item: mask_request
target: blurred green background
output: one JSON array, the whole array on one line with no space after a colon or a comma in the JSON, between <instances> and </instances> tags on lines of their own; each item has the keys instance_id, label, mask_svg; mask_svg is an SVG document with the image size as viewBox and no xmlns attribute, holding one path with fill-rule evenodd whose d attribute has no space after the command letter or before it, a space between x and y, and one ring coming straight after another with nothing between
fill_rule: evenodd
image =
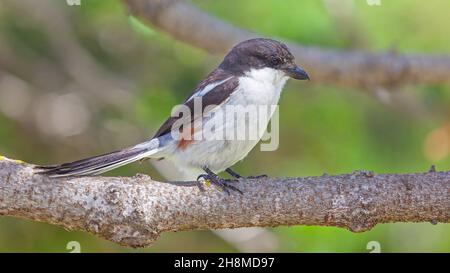
<instances>
[{"instance_id":1,"label":"blurred green background","mask_svg":"<svg viewBox=\"0 0 450 273\"><path fill-rule=\"evenodd\" d=\"M0 0L0 155L40 164L62 162L109 151L136 143L153 134L174 105L182 101L202 78L221 61L222 56L214 56L175 40L166 34L141 24L137 19L130 18L119 0L81 0L81 6L69 6L60 0ZM373 170L378 173L395 172L424 172L434 163L438 170L447 170L450 162L450 91L448 86L409 86L394 90L379 90L372 92L306 83L289 82L280 102L280 148L273 152L261 152L257 148L235 169L245 174L266 173L271 176L303 176L344 173L359 169ZM438 0L381 0L382 6L369 6L364 0L230 0L202 1L191 1L212 15L270 37L278 37L309 45L345 49L361 49L369 51L394 51L404 53L450 54L449 17L450 2ZM152 247L137 250L125 248L82 232L69 232L51 225L13 218L0 217L0 252L68 252L65 245L70 241L79 241L82 252L153 252L198 251L369 252L366 247L369 241L379 241L382 252L450 252L450 224L392 224L378 225L371 231L359 234L336 228L298 226L240 231L235 233L203 231L164 234ZM150 164L135 164L112 172L107 175L132 175L138 172L151 174L154 178L163 179Z\"/></svg>"}]
</instances>

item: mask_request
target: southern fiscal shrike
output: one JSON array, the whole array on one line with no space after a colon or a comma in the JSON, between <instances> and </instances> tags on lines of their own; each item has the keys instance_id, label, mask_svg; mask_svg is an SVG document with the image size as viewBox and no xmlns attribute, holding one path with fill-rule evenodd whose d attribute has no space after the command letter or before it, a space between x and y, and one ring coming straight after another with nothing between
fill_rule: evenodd
<instances>
[{"instance_id":1,"label":"southern fiscal shrike","mask_svg":"<svg viewBox=\"0 0 450 273\"><path fill-rule=\"evenodd\" d=\"M262 136L260 132L265 131L273 112L269 110L269 114L256 120L250 120L246 114L227 120L221 115L217 114L220 110L224 110L231 106L272 106L278 104L280 94L286 82L289 77L300 80L309 79L308 73L294 63L294 57L286 45L274 40L262 38L255 38L239 43L227 54L221 64L204 79L181 106L190 111L189 115L171 115L151 139L131 147L110 153L65 164L52 166L41 166L37 167L40 173L54 177L96 175L136 161L151 158L157 159L166 158L173 160L181 168L193 169L203 173L198 177L209 181L227 192L231 189L241 192L227 180L220 178L216 173L226 171L235 178L242 178L229 168L246 156L258 142ZM226 131L258 130L258 137L245 139L219 138L210 139L203 137L206 127L212 128L215 133L219 132L216 136ZM264 128L260 128L256 123L263 124Z\"/></svg>"}]
</instances>

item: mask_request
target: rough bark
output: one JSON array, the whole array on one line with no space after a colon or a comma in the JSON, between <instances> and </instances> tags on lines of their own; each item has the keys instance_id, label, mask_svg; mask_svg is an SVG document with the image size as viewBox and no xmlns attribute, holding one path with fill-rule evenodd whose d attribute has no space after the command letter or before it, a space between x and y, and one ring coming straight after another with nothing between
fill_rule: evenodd
<instances>
[{"instance_id":1,"label":"rough bark","mask_svg":"<svg viewBox=\"0 0 450 273\"><path fill-rule=\"evenodd\" d=\"M393 52L383 53L370 53L356 50L344 51L308 46L287 42L293 52L299 64L305 67L312 79L312 83L321 83L352 87L365 88L371 91L375 91L380 88L389 88L412 84L435 84L450 83L450 56L444 55L426 55L414 54L404 55ZM218 19L182 1L174 0L123 0L132 14L144 19L160 29L168 33L177 39L212 53L222 54L228 51L232 46L240 41L254 37L261 37L262 35L239 28Z\"/></svg>"},{"instance_id":2,"label":"rough bark","mask_svg":"<svg viewBox=\"0 0 450 273\"><path fill-rule=\"evenodd\" d=\"M66 229L86 231L125 246L138 247L148 246L157 239L162 232L208 229L266 226L273 227L283 225L314 225L344 227L355 232L365 231L380 223L403 222L430 222L434 223L450 221L450 172L431 172L414 174L394 174L376 175L372 173L360 171L344 175L297 178L272 178L242 181L235 183L245 194L234 193L229 195L210 186L203 192L193 183L166 183L154 181L149 176L139 175L130 178L122 177L88 177L65 179L53 179L33 173L32 165L3 158L0 162L0 215L19 217L58 225Z\"/></svg>"}]
</instances>

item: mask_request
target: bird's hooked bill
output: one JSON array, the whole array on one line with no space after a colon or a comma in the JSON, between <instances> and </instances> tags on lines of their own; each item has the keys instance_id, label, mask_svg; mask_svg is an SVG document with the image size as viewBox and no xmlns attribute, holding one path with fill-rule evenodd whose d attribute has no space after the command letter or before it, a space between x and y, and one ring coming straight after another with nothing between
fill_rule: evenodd
<instances>
[{"instance_id":1,"label":"bird's hooked bill","mask_svg":"<svg viewBox=\"0 0 450 273\"><path fill-rule=\"evenodd\" d=\"M310 78L307 72L302 68L294 64L293 65L288 67L282 70L288 75L288 76L294 79L301 80L310 80Z\"/></svg>"}]
</instances>

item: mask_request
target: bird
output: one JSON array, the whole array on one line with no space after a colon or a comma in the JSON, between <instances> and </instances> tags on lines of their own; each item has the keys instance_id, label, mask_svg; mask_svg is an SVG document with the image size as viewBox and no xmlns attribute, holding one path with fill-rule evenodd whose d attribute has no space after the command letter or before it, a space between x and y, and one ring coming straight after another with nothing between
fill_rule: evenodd
<instances>
[{"instance_id":1,"label":"bird","mask_svg":"<svg viewBox=\"0 0 450 273\"><path fill-rule=\"evenodd\" d=\"M300 66L295 63L294 55L285 44L276 40L265 38L254 38L237 43L225 56L222 62L204 79L197 86L182 104L175 108L183 111L172 111L172 115L162 124L157 132L150 139L130 147L109 153L58 165L46 166L37 166L38 173L52 177L64 177L97 175L133 162L149 159L170 159L180 168L184 170L192 170L200 174L196 181L207 181L228 193L232 190L242 193L238 188L232 185L229 180L221 178L218 174L224 171L237 179L244 178L230 168L245 157L257 145L273 114L273 109L264 117L250 119L245 115L234 116L228 120L224 118L224 113L230 108L256 106L268 107L278 104L281 93L288 79L292 78L298 80L310 80L308 73ZM245 130L258 131L257 137L246 137L239 139L231 137L223 137L207 138L203 136L207 132L207 128L221 136L226 132L241 132Z\"/></svg>"}]
</instances>

